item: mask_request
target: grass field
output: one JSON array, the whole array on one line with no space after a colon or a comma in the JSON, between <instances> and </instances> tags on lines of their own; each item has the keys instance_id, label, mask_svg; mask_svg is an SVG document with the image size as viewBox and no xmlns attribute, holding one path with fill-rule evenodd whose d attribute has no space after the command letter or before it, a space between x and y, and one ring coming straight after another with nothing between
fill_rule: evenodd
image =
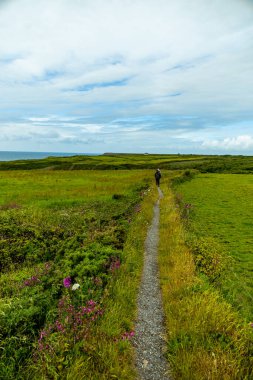
<instances>
[{"instance_id":1,"label":"grass field","mask_svg":"<svg viewBox=\"0 0 253 380\"><path fill-rule=\"evenodd\" d=\"M55 171L6 171L0 173L0 265L1 269L0 286L0 325L1 345L0 378L7 379L49 378L96 379L118 378L120 372L126 380L133 377L130 343L132 325L135 311L135 302L142 263L143 242L145 237L147 223L151 217L150 205L152 194L146 190L151 178L151 171ZM149 205L145 208L145 197L149 197ZM142 213L140 213L140 202L142 202Z\"/></svg>"},{"instance_id":2,"label":"grass field","mask_svg":"<svg viewBox=\"0 0 253 380\"><path fill-rule=\"evenodd\" d=\"M186 242L188 219L189 203L184 203L184 207L178 207L178 202L171 189L165 182L161 185L165 197L161 201L160 230L159 257L160 277L164 308L167 333L168 360L172 371L172 378L179 380L204 380L208 379L217 380L251 380L253 375L252 347L253 337L252 325L242 319L236 310L224 298L217 287L210 280L222 263L222 258L212 245L215 241L206 240L209 244L207 248L200 236L197 240L202 242L198 247L199 253L205 253L200 267L195 264L199 262ZM194 181L185 183L183 190L194 185ZM208 269L205 276L198 270Z\"/></svg>"},{"instance_id":3,"label":"grass field","mask_svg":"<svg viewBox=\"0 0 253 380\"><path fill-rule=\"evenodd\" d=\"M212 238L212 224L213 218L221 219L221 212L217 205L211 221L207 226L206 215L212 212L212 205L208 201L208 191L204 178L213 181L221 176L204 176L202 184L202 174L191 180L191 171L186 172L176 173L176 177L164 176L161 187L165 197L161 201L159 259L160 278L167 333L167 354L172 373L172 378L179 380L202 380L206 379L219 380L249 380L253 378L252 344L253 340L253 324L243 318L230 303L231 299L225 299L221 291L221 285L224 276L231 271L227 266L227 253L217 238ZM210 190L213 203L217 202L217 197L214 193L218 191L216 183ZM201 215L198 212L199 204L203 205L205 201L205 209ZM217 234L221 232L221 225L216 230ZM179 186L178 182L187 181ZM185 197L178 195L179 190ZM223 183L220 190L225 188ZM243 300L247 306L247 299ZM171 183L174 183L172 192ZM238 284L233 282L235 288Z\"/></svg>"},{"instance_id":4,"label":"grass field","mask_svg":"<svg viewBox=\"0 0 253 380\"><path fill-rule=\"evenodd\" d=\"M193 205L189 214L191 227L198 236L206 237L211 236L221 244L224 249L234 260L228 272L227 277L222 286L228 300L232 302L244 317L251 321L253 320L253 238L252 232L253 222L252 218L253 212L253 177L250 175L216 174L202 174L197 176L192 180L183 183L176 188L176 192L182 194L184 203Z\"/></svg>"},{"instance_id":5,"label":"grass field","mask_svg":"<svg viewBox=\"0 0 253 380\"><path fill-rule=\"evenodd\" d=\"M239 157L218 158L215 166L212 158L196 156L181 157L176 155L164 156L108 155L94 158L93 167L105 168L114 166L114 170L78 170L78 158L53 158L24 164L28 170L17 170L19 163L14 164L16 170L0 170L0 378L6 380L43 379L96 380L118 379L127 380L137 379L134 364L134 352L131 342L136 314L136 299L140 282L146 233L153 214L153 205L157 198L153 175L155 171L146 169L126 170L127 167L182 165L202 164L202 170L224 170L229 160L238 170L238 162L250 168L250 162ZM159 255L160 275L167 329L167 354L175 379L189 380L251 379L253 371L252 354L252 253L252 213L253 179L251 175L235 174L198 174L194 171L175 172L163 169L161 211ZM171 180L174 180L174 195L171 189ZM33 170L34 165L42 170ZM180 184L181 178L188 180ZM190 182L192 172L195 177ZM234 260L226 260L231 255Z\"/></svg>"}]
</instances>

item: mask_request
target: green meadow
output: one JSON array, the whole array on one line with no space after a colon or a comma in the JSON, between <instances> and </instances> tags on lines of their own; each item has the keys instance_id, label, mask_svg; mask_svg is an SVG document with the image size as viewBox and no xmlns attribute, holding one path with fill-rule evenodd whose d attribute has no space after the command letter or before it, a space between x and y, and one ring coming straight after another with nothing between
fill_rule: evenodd
<instances>
[{"instance_id":1,"label":"green meadow","mask_svg":"<svg viewBox=\"0 0 253 380\"><path fill-rule=\"evenodd\" d=\"M105 200L111 198L113 194L119 193L123 196L128 194L131 188L138 185L139 181L145 178L149 179L149 174L145 171L141 170L130 173L125 171L67 171L49 171L51 170L35 171L16 171L0 172L0 184L1 188L0 201L0 206L3 207L10 202L15 202L20 205L33 206L38 208L43 207L47 208L56 207L58 203L65 207L72 205L70 204L83 205L86 201L99 200Z\"/></svg>"},{"instance_id":2,"label":"green meadow","mask_svg":"<svg viewBox=\"0 0 253 380\"><path fill-rule=\"evenodd\" d=\"M226 297L240 312L245 317L250 321L253 319L253 238L252 232L253 222L252 216L253 214L253 179L252 175L232 174L199 174L190 181L185 182L176 187L176 192L182 194L183 200L185 204L190 204L189 217L190 227L198 237L209 237L213 238L221 245L223 250L232 258L226 276L221 285L223 293Z\"/></svg>"},{"instance_id":3,"label":"green meadow","mask_svg":"<svg viewBox=\"0 0 253 380\"><path fill-rule=\"evenodd\" d=\"M252 157L234 156L161 155L107 154L102 156L81 156L7 162L0 164L0 379L34 380L41 379L96 380L118 379L131 380L137 378L132 341L136 316L136 302L142 271L145 238L153 215L153 206L158 196L154 181L154 168L162 168L161 188L165 196L161 201L159 256L160 279L165 315L167 349L166 353L174 379L191 380L252 379L253 373L252 353L253 331L252 327L253 249L252 227L253 197Z\"/></svg>"},{"instance_id":4,"label":"green meadow","mask_svg":"<svg viewBox=\"0 0 253 380\"><path fill-rule=\"evenodd\" d=\"M124 356L131 357L129 352L134 310L135 283L141 268L141 260L142 242L146 225L144 197L150 196L147 190L151 172L147 171L59 171L8 171L0 172L0 247L1 251L0 304L1 345L0 378L7 379L49 378L106 379L112 376L118 377L119 370L124 372L124 364L131 359L123 360ZM137 225L135 221L139 217L142 206L142 215ZM127 280L122 279L121 271L127 275ZM128 237L134 242L129 248ZM78 371L82 368L82 378ZM132 238L133 231L137 238ZM130 365L128 371L133 371Z\"/></svg>"},{"instance_id":5,"label":"green meadow","mask_svg":"<svg viewBox=\"0 0 253 380\"><path fill-rule=\"evenodd\" d=\"M172 371L172 378L179 380L204 380L208 379L217 380L249 380L253 378L253 357L252 352L253 333L252 324L241 315L231 303L229 297L224 297L221 288L231 270L230 259L227 252L216 238L212 237L212 227L205 228L203 236L197 226L193 230L192 221L196 216L198 206L192 206L190 196L184 198L178 194L179 188L174 184L185 181L183 185L179 186L183 193L187 193L188 186L194 187L195 178L189 181L194 175L189 170L183 173L177 173L177 177L167 179L162 186L164 197L161 201L160 228L159 259L160 277L167 334L167 355ZM193 190L191 194L198 195L195 199L203 203L203 199L198 192L200 188ZM204 218L198 222L204 227L206 222ZM217 215L221 213L221 209L217 207ZM205 194L206 188L201 187L201 191ZM173 192L170 185L174 181Z\"/></svg>"}]
</instances>

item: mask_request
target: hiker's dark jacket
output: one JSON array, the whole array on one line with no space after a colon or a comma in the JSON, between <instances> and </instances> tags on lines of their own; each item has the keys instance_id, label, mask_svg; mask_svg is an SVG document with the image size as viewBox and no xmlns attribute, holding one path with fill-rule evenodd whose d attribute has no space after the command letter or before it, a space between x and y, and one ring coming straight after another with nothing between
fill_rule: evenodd
<instances>
[{"instance_id":1,"label":"hiker's dark jacket","mask_svg":"<svg viewBox=\"0 0 253 380\"><path fill-rule=\"evenodd\" d=\"M155 173L155 177L156 179L160 179L161 177L161 172L157 170Z\"/></svg>"}]
</instances>

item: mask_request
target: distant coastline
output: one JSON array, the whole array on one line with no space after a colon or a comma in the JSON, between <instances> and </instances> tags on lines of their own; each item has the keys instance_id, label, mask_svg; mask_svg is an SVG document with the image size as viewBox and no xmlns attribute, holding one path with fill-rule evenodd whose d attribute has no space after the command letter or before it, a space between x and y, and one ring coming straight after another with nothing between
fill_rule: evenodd
<instances>
[{"instance_id":1,"label":"distant coastline","mask_svg":"<svg viewBox=\"0 0 253 380\"><path fill-rule=\"evenodd\" d=\"M88 155L95 156L100 154L98 153L76 153L56 152L35 152L15 151L0 151L0 161L7 161L22 160L37 159L41 159L46 158L50 156L61 157L66 157L82 155Z\"/></svg>"}]
</instances>

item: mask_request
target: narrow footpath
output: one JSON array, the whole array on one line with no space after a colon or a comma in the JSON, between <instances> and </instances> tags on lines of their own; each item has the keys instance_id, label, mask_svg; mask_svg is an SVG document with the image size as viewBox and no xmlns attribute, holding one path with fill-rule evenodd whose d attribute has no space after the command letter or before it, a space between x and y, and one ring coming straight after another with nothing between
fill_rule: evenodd
<instances>
[{"instance_id":1,"label":"narrow footpath","mask_svg":"<svg viewBox=\"0 0 253 380\"><path fill-rule=\"evenodd\" d=\"M145 244L144 265L142 279L138 297L138 319L135 328L136 335L134 341L136 353L136 366L141 380L170 380L169 368L166 360L162 353L165 351L166 346L164 338L165 336L165 331L163 322L164 318L158 274L158 265L157 256L159 236L159 212L160 214L159 202L163 195L158 186L159 198L154 207L154 214L151 226L149 228Z\"/></svg>"}]
</instances>

